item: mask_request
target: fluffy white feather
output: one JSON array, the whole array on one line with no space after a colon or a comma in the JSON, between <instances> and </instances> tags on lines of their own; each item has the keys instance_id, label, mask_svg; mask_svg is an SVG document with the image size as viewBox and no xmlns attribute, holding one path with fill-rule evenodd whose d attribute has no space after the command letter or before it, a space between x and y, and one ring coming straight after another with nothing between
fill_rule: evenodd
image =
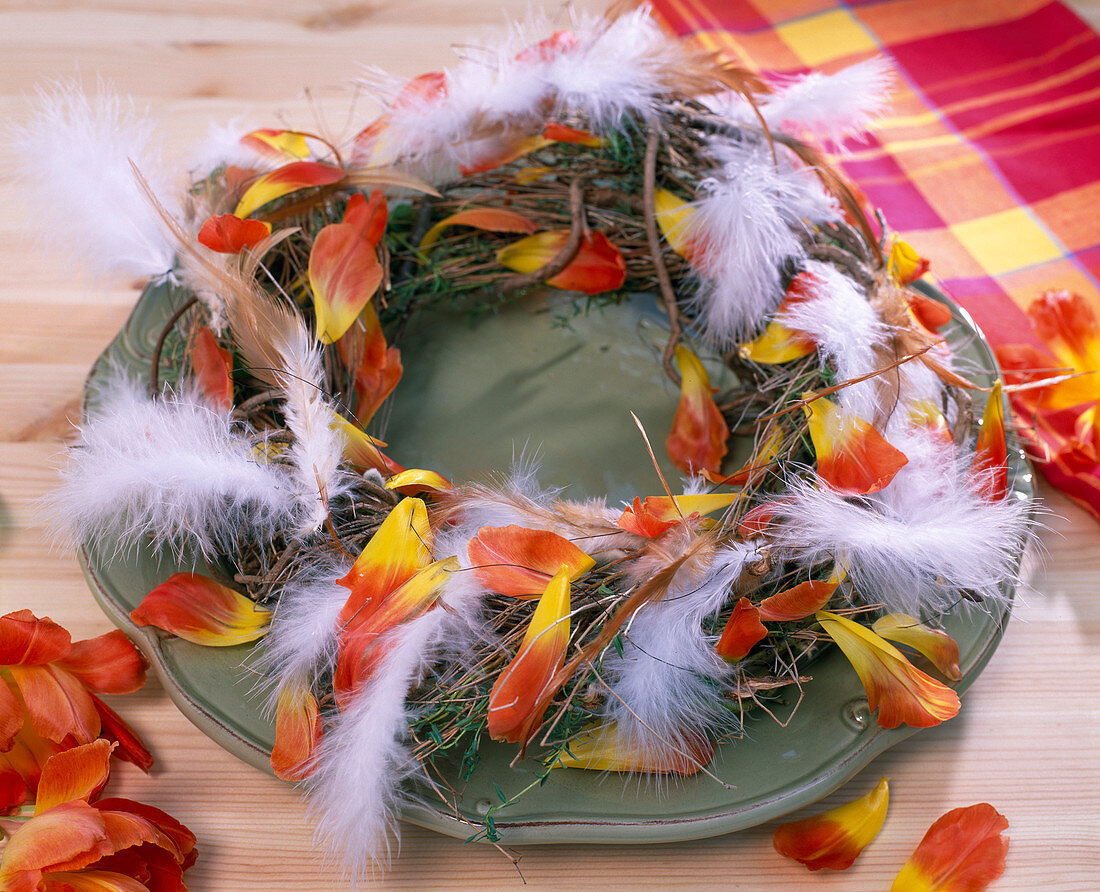
<instances>
[{"instance_id":1,"label":"fluffy white feather","mask_svg":"<svg viewBox=\"0 0 1100 892\"><path fill-rule=\"evenodd\" d=\"M297 523L300 514L292 482L279 467L257 461L248 432L230 422L230 417L191 393L167 393L154 403L133 380L117 375L110 378L98 393L95 414L84 423L77 445L68 452L60 488L47 499L59 531L66 530L76 542L104 544L117 540L116 549L126 551L151 538L156 545L167 545L177 550L193 542L205 556L212 556L231 543L247 539L263 541Z\"/></svg>"},{"instance_id":2,"label":"fluffy white feather","mask_svg":"<svg viewBox=\"0 0 1100 892\"><path fill-rule=\"evenodd\" d=\"M95 96L86 95L78 82L57 82L38 88L31 116L14 135L15 174L26 186L28 199L41 238L53 252L71 256L77 266L96 276L160 277L171 272L175 250L173 237L137 182L131 164L137 167L172 214L180 218L180 208L171 202L175 194L153 137L153 122L138 115L131 102L118 97L101 84Z\"/></svg>"}]
</instances>

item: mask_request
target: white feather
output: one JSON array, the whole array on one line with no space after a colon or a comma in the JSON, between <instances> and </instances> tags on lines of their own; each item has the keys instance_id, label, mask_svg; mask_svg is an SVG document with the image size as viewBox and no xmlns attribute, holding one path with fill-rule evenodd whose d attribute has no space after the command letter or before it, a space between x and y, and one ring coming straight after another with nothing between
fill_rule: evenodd
<instances>
[{"instance_id":1,"label":"white feather","mask_svg":"<svg viewBox=\"0 0 1100 892\"><path fill-rule=\"evenodd\" d=\"M169 199L175 194L153 137L153 122L138 115L129 100L122 100L101 84L96 96L85 95L79 83L59 81L38 89L31 116L14 135L15 174L24 185L40 238L54 251L71 256L77 266L96 276L162 277L172 270L175 250L173 237L136 180L131 164L137 167L172 215L181 217L180 208Z\"/></svg>"},{"instance_id":2,"label":"white feather","mask_svg":"<svg viewBox=\"0 0 1100 892\"><path fill-rule=\"evenodd\" d=\"M292 482L278 466L258 462L247 430L233 424L228 416L192 393L166 393L154 403L134 381L118 375L111 377L99 392L96 413L83 424L78 443L68 453L60 488L47 499L59 530L67 530L74 541L103 545L116 539L118 551L130 550L151 537L155 545L167 545L177 550L192 542L208 558L237 541L266 541L298 522L300 512Z\"/></svg>"}]
</instances>

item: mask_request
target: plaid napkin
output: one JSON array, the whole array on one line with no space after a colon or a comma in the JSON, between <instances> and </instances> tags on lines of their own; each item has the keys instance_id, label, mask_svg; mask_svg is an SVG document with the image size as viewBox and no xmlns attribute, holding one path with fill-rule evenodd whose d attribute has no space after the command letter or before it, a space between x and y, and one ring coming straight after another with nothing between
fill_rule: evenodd
<instances>
[{"instance_id":1,"label":"plaid napkin","mask_svg":"<svg viewBox=\"0 0 1100 892\"><path fill-rule=\"evenodd\" d=\"M1071 384L1013 396L1018 428L1048 479L1100 519L1100 258L1100 37L1062 3L1035 0L734 0L652 0L655 12L671 30L744 66L769 73L798 74L813 68L830 72L875 55L891 58L899 76L891 110L867 141L855 147L841 165L891 223L931 264L944 289L969 311L995 347L1012 347L1002 358L1005 367L1074 369L1095 372ZM1010 384L1036 377L1022 373L1006 376ZM1034 301L1053 291L1029 314ZM1067 398L1086 401L1067 407Z\"/></svg>"}]
</instances>

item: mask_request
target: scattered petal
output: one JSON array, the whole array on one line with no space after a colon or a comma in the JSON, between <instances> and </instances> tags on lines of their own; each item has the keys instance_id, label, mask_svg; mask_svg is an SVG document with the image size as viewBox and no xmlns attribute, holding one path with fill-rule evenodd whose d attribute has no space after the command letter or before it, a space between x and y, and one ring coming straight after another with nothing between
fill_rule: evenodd
<instances>
[{"instance_id":1,"label":"scattered petal","mask_svg":"<svg viewBox=\"0 0 1100 892\"><path fill-rule=\"evenodd\" d=\"M694 206L668 190L659 188L654 193L654 213L657 224L663 236L673 251L691 262L694 254L698 250L691 236L691 221L696 212Z\"/></svg>"},{"instance_id":2,"label":"scattered petal","mask_svg":"<svg viewBox=\"0 0 1100 892\"><path fill-rule=\"evenodd\" d=\"M66 656L71 649L71 638L69 632L47 617L39 619L29 610L23 609L0 617L0 666L21 665L33 666L48 663Z\"/></svg>"},{"instance_id":3,"label":"scattered petal","mask_svg":"<svg viewBox=\"0 0 1100 892\"><path fill-rule=\"evenodd\" d=\"M566 290L578 291L589 295L619 289L625 280L626 266L620 250L600 231L590 231L583 237L577 254L562 272L548 279L546 284ZM497 252L497 262L520 273L532 273L542 268L561 252L569 238L568 230L542 231L509 245Z\"/></svg>"},{"instance_id":4,"label":"scattered petal","mask_svg":"<svg viewBox=\"0 0 1100 892\"><path fill-rule=\"evenodd\" d=\"M800 862L813 872L822 869L844 870L850 867L863 850L879 833L886 817L889 796L887 779L883 778L870 793L853 801L812 817L779 825L773 836L773 846L779 854Z\"/></svg>"},{"instance_id":5,"label":"scattered petal","mask_svg":"<svg viewBox=\"0 0 1100 892\"><path fill-rule=\"evenodd\" d=\"M686 520L703 516L727 508L740 498L739 494L715 494L708 494L653 497L646 497L644 501L636 497L631 506L627 507L616 523L620 528L647 538L654 538L674 526Z\"/></svg>"},{"instance_id":6,"label":"scattered petal","mask_svg":"<svg viewBox=\"0 0 1100 892\"><path fill-rule=\"evenodd\" d=\"M967 807L953 809L934 822L891 886L891 892L980 892L990 886L1004 871L1009 842L1001 833L1009 827L1007 819L986 802Z\"/></svg>"},{"instance_id":7,"label":"scattered petal","mask_svg":"<svg viewBox=\"0 0 1100 892\"><path fill-rule=\"evenodd\" d=\"M530 218L516 212L499 208L485 207L483 208L470 208L448 216L431 227L420 242L420 249L428 247L436 242L444 230L451 226L462 225L493 232L507 232L532 234L537 231L537 226Z\"/></svg>"},{"instance_id":8,"label":"scattered petal","mask_svg":"<svg viewBox=\"0 0 1100 892\"><path fill-rule=\"evenodd\" d=\"M275 200L305 188L333 185L344 179L345 171L336 166L310 161L295 161L263 175L256 179L245 191L232 214L242 219L248 217L257 209Z\"/></svg>"},{"instance_id":9,"label":"scattered petal","mask_svg":"<svg viewBox=\"0 0 1100 892\"><path fill-rule=\"evenodd\" d=\"M479 581L487 588L498 593L523 598L537 597L543 594L551 578L563 570L571 582L591 570L595 563L593 559L570 541L550 531L530 529L514 525L504 527L482 527L467 545L467 555Z\"/></svg>"},{"instance_id":10,"label":"scattered petal","mask_svg":"<svg viewBox=\"0 0 1100 892\"><path fill-rule=\"evenodd\" d=\"M549 122L544 128L543 137L552 142L556 142L583 145L592 148L600 147L605 144L602 139L587 131L574 128L555 122Z\"/></svg>"},{"instance_id":11,"label":"scattered petal","mask_svg":"<svg viewBox=\"0 0 1100 892\"><path fill-rule=\"evenodd\" d=\"M681 345L676 345L675 355L681 377L681 392L671 431L666 441L666 449L675 466L687 473L718 472L723 458L728 450L729 426L714 401L709 377L701 362L693 352Z\"/></svg>"},{"instance_id":12,"label":"scattered petal","mask_svg":"<svg viewBox=\"0 0 1100 892\"><path fill-rule=\"evenodd\" d=\"M819 611L829 602L842 580L842 575L835 570L828 580L812 580L804 582L764 599L760 605L760 618L771 621L794 621L803 619Z\"/></svg>"},{"instance_id":13,"label":"scattered petal","mask_svg":"<svg viewBox=\"0 0 1100 892\"><path fill-rule=\"evenodd\" d=\"M176 573L152 590L129 616L137 626L154 626L195 644L206 646L231 646L254 641L267 633L272 613L242 595L208 577L195 573Z\"/></svg>"},{"instance_id":14,"label":"scattered petal","mask_svg":"<svg viewBox=\"0 0 1100 892\"><path fill-rule=\"evenodd\" d=\"M395 159L393 151L386 143L385 134L390 122L390 114L386 113L377 118L356 135L352 144L352 155L354 163L374 166L392 163ZM415 77L406 84L394 99L390 110L398 110L418 105L425 106L432 104L447 96L447 78L445 72L433 71Z\"/></svg>"},{"instance_id":15,"label":"scattered petal","mask_svg":"<svg viewBox=\"0 0 1100 892\"><path fill-rule=\"evenodd\" d=\"M767 635L768 630L760 621L760 610L746 598L740 598L724 628L716 647L717 654L729 662L736 662L745 658L751 651L753 647Z\"/></svg>"},{"instance_id":16,"label":"scattered petal","mask_svg":"<svg viewBox=\"0 0 1100 892\"><path fill-rule=\"evenodd\" d=\"M89 695L101 719L101 738L118 745L114 752L115 757L135 765L147 774L154 762L154 758L134 730L109 707L93 693Z\"/></svg>"},{"instance_id":17,"label":"scattered petal","mask_svg":"<svg viewBox=\"0 0 1100 892\"><path fill-rule=\"evenodd\" d=\"M318 338L325 344L337 342L359 317L383 281L384 271L378 256L377 246L364 237L363 224L357 221L330 224L322 228L315 238L309 257L308 273L310 286L313 293Z\"/></svg>"},{"instance_id":18,"label":"scattered petal","mask_svg":"<svg viewBox=\"0 0 1100 892\"><path fill-rule=\"evenodd\" d=\"M369 435L359 427L340 418L333 423L334 428L342 434L344 441L343 458L355 467L362 470L373 469L386 476L402 471L402 467L384 454L380 448L386 443Z\"/></svg>"},{"instance_id":19,"label":"scattered petal","mask_svg":"<svg viewBox=\"0 0 1100 892\"><path fill-rule=\"evenodd\" d=\"M908 461L906 456L887 441L871 424L824 398L812 399L804 408L809 418L809 430L817 458L817 472L820 479L830 487L840 492L853 495L874 493L885 487Z\"/></svg>"},{"instance_id":20,"label":"scattered petal","mask_svg":"<svg viewBox=\"0 0 1100 892\"><path fill-rule=\"evenodd\" d=\"M959 648L957 642L944 631L930 628L907 614L891 613L881 617L873 623L872 630L877 634L891 641L911 647L927 658L945 677L958 682L962 677L959 662Z\"/></svg>"},{"instance_id":21,"label":"scattered petal","mask_svg":"<svg viewBox=\"0 0 1100 892\"><path fill-rule=\"evenodd\" d=\"M91 743L100 733L100 720L90 694L74 676L52 663L41 666L9 666L7 671L19 690L32 726L39 735L60 743L70 737L78 744Z\"/></svg>"},{"instance_id":22,"label":"scattered petal","mask_svg":"<svg viewBox=\"0 0 1100 892\"><path fill-rule=\"evenodd\" d=\"M146 662L137 649L122 631L116 629L95 638L74 642L68 656L57 661L57 665L77 677L86 688L97 693L114 694L132 693L142 687L145 681Z\"/></svg>"},{"instance_id":23,"label":"scattered petal","mask_svg":"<svg viewBox=\"0 0 1100 892\"><path fill-rule=\"evenodd\" d=\"M739 352L742 358L762 365L786 363L813 354L816 349L816 343L812 337L796 329L790 328L781 321L784 311L793 306L814 298L821 285L820 279L812 273L802 271L792 279L773 320L769 322L762 334L752 341L740 347Z\"/></svg>"},{"instance_id":24,"label":"scattered petal","mask_svg":"<svg viewBox=\"0 0 1100 892\"><path fill-rule=\"evenodd\" d=\"M238 254L247 249L253 248L271 234L272 228L270 223L254 219L244 219L233 214L212 215L204 222L197 235L197 240L205 247L217 253L230 254Z\"/></svg>"},{"instance_id":25,"label":"scattered petal","mask_svg":"<svg viewBox=\"0 0 1100 892\"><path fill-rule=\"evenodd\" d=\"M517 53L515 60L520 62L533 64L548 62L570 51L580 45L574 33L568 30L559 30L554 32L548 37Z\"/></svg>"}]
</instances>

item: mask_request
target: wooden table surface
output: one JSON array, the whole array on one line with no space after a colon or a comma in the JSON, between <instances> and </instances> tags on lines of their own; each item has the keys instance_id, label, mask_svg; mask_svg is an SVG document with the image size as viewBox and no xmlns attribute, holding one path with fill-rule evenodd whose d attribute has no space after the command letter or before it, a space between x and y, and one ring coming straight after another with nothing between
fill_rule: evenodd
<instances>
[{"instance_id":1,"label":"wooden table surface","mask_svg":"<svg viewBox=\"0 0 1100 892\"><path fill-rule=\"evenodd\" d=\"M376 884L379 889L487 889L528 887L535 889L885 889L932 821L950 808L988 800L1011 821L1008 867L996 889L1100 889L1100 707L1100 526L1062 497L1045 488L1043 523L1028 578L1003 642L952 722L916 735L877 760L823 806L864 793L883 776L891 778L891 812L879 837L849 872L811 874L771 850L772 825L713 840L645 846L552 846L524 848L518 869L491 847L470 845L405 825L400 851ZM522 17L529 0L365 0L301 0L295 3L249 0L100 0L93 2L9 0L0 7L0 107L5 123L25 114L24 96L45 79L81 74L88 85L101 75L163 120L170 145L181 150L203 136L211 120L224 123L243 113L251 125L311 125L321 113L338 129L348 96L345 85L366 62L408 77L450 61L450 44L468 41L501 22L501 8ZM18 197L6 161L0 160L0 558L1 612L26 608L62 623L79 639L106 632L111 626L93 602L70 550L50 548L35 502L55 484L55 461L73 429L82 382L91 363L125 319L138 293L138 282L92 282L43 255L23 238L35 215ZM153 677L141 692L111 702L148 742L158 762L148 778L125 763L114 771L112 791L164 808L196 832L201 858L186 880L196 892L344 889L311 849L311 821L296 791L235 760L188 724ZM548 12L562 17L557 3L546 2ZM596 11L600 0L575 4Z\"/></svg>"}]
</instances>

